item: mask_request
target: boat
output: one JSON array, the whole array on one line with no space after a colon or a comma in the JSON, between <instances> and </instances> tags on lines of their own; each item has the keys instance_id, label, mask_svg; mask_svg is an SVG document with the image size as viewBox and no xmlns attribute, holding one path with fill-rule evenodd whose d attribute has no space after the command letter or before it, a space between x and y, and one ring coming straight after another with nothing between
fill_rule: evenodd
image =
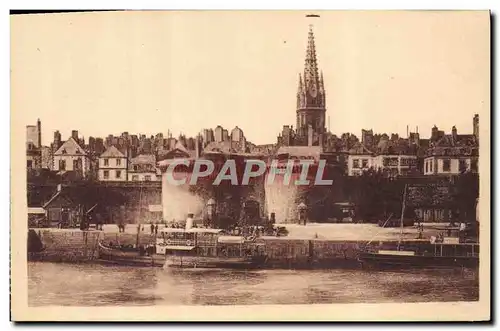
<instances>
[{"instance_id":1,"label":"boat","mask_svg":"<svg viewBox=\"0 0 500 331\"><path fill-rule=\"evenodd\" d=\"M105 263L132 266L159 267L216 268L240 268L247 269L262 266L266 261L263 245L257 238L246 238L242 236L225 235L224 231L220 229L200 228L185 229L179 228L165 228L160 231L160 235L156 240L155 245L115 245L98 242L99 254L99 261Z\"/></svg>"},{"instance_id":2,"label":"boat","mask_svg":"<svg viewBox=\"0 0 500 331\"><path fill-rule=\"evenodd\" d=\"M140 245L138 249L135 245L133 247L125 246L115 246L107 245L102 242L98 242L99 256L98 260L105 263L132 266L157 267L162 267L165 261L165 257L156 253L150 254L151 250L148 251L147 247L143 248Z\"/></svg>"},{"instance_id":3,"label":"boat","mask_svg":"<svg viewBox=\"0 0 500 331\"><path fill-rule=\"evenodd\" d=\"M403 219L406 202L407 185L405 185L403 196L402 208L400 225L401 231L399 240L395 249L370 249L369 242L365 249L359 254L358 259L362 266L379 267L413 268L426 267L432 268L437 267L450 267L477 268L479 265L479 242L463 242L458 238L441 236L440 238L431 237L429 242L422 241L416 244L403 243L402 239L404 223Z\"/></svg>"},{"instance_id":4,"label":"boat","mask_svg":"<svg viewBox=\"0 0 500 331\"><path fill-rule=\"evenodd\" d=\"M226 235L222 229L193 228L189 229L176 229L166 228L161 230L162 238L157 239L157 253L165 255L165 267L208 268L239 268L244 269L257 268L263 265L266 261L263 246L256 238L246 238L242 236Z\"/></svg>"}]
</instances>

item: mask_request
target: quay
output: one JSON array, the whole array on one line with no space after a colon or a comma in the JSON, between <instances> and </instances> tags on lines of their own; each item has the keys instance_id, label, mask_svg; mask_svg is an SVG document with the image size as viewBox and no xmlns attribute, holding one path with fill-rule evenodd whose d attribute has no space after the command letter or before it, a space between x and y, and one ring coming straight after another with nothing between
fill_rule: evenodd
<instances>
[{"instance_id":1,"label":"quay","mask_svg":"<svg viewBox=\"0 0 500 331\"><path fill-rule=\"evenodd\" d=\"M285 237L277 237L265 236L257 239L263 241L268 259L265 268L317 268L326 267L331 268L358 265L357 258L359 252L369 244L374 247L385 248L395 247L398 243L401 232L399 228L382 228L374 224L329 224L311 223L305 226L293 224L285 225L290 234ZM72 229L33 228L29 230L38 236L45 248L42 252L27 255L29 260L57 262L63 262L82 263L95 261L98 257L98 242L111 242L129 245L139 244L143 245L154 244L156 240L156 235L151 233L149 224L141 224L141 231L137 232L138 224L130 224L125 227L125 232L119 232L117 225L104 225L103 231L84 231ZM402 244L422 247L430 244L429 236L438 234L445 224L426 224L425 235L424 239L416 239L418 231L413 227L403 228Z\"/></svg>"}]
</instances>

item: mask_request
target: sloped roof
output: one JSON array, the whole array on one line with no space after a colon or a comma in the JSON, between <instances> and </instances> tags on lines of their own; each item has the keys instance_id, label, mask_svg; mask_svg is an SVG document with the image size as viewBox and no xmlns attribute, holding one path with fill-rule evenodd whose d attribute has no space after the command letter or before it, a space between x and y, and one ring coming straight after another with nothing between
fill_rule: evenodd
<instances>
[{"instance_id":1,"label":"sloped roof","mask_svg":"<svg viewBox=\"0 0 500 331\"><path fill-rule=\"evenodd\" d=\"M227 153L225 154L231 153L244 152L246 151L241 151L240 145L239 142L226 141L222 141L220 142L212 142L207 145L204 149L203 152L212 152Z\"/></svg>"},{"instance_id":2,"label":"sloped roof","mask_svg":"<svg viewBox=\"0 0 500 331\"><path fill-rule=\"evenodd\" d=\"M363 143L359 142L358 142L350 149L348 150L349 154L360 155L369 155L374 153L368 149Z\"/></svg>"},{"instance_id":3,"label":"sloped roof","mask_svg":"<svg viewBox=\"0 0 500 331\"><path fill-rule=\"evenodd\" d=\"M319 159L322 151L322 148L319 146L282 146L277 150L276 154L278 155L282 155L287 154L291 156L302 158L310 158Z\"/></svg>"},{"instance_id":4,"label":"sloped roof","mask_svg":"<svg viewBox=\"0 0 500 331\"><path fill-rule=\"evenodd\" d=\"M105 152L100 155L101 158L123 158L126 156L121 152L113 145L108 148L107 148Z\"/></svg>"},{"instance_id":5,"label":"sloped roof","mask_svg":"<svg viewBox=\"0 0 500 331\"><path fill-rule=\"evenodd\" d=\"M83 148L71 137L67 140L67 141L63 143L61 147L53 154L57 156L60 155L80 155L87 156L87 154Z\"/></svg>"},{"instance_id":6,"label":"sloped roof","mask_svg":"<svg viewBox=\"0 0 500 331\"><path fill-rule=\"evenodd\" d=\"M179 141L177 141L175 145L173 150L175 150L176 149L186 153L188 153L188 152L185 146Z\"/></svg>"},{"instance_id":7,"label":"sloped roof","mask_svg":"<svg viewBox=\"0 0 500 331\"><path fill-rule=\"evenodd\" d=\"M131 164L134 165L147 164L151 164L155 165L156 163L156 158L154 155L150 154L143 154L136 156L137 157L131 159Z\"/></svg>"}]
</instances>

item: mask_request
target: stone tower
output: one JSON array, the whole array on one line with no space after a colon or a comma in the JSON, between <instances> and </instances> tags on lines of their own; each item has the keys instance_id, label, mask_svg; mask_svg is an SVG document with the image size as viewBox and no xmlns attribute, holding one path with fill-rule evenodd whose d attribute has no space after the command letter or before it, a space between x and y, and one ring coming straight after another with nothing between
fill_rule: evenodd
<instances>
[{"instance_id":1,"label":"stone tower","mask_svg":"<svg viewBox=\"0 0 500 331\"><path fill-rule=\"evenodd\" d=\"M316 140L325 132L326 101L323 77L323 73L318 71L314 34L311 25L309 30L304 72L303 75L299 75L299 79L297 95L297 108L296 113L297 133L299 140L307 140L308 132L308 127L311 126Z\"/></svg>"}]
</instances>

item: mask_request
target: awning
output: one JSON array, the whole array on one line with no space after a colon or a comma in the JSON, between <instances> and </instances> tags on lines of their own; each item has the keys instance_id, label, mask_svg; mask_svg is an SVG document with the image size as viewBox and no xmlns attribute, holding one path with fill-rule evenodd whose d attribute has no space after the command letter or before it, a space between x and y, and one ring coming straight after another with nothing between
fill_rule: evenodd
<instances>
[{"instance_id":1,"label":"awning","mask_svg":"<svg viewBox=\"0 0 500 331\"><path fill-rule=\"evenodd\" d=\"M225 243L240 244L245 242L244 237L238 236L221 236L219 237L218 238L218 242L221 243Z\"/></svg>"},{"instance_id":2,"label":"awning","mask_svg":"<svg viewBox=\"0 0 500 331\"><path fill-rule=\"evenodd\" d=\"M211 233L215 234L219 233L223 231L222 229L201 228L200 228L191 228L187 230L186 231L186 232L191 233Z\"/></svg>"},{"instance_id":3,"label":"awning","mask_svg":"<svg viewBox=\"0 0 500 331\"><path fill-rule=\"evenodd\" d=\"M168 245L164 247L169 250L173 250L190 251L192 250L196 247L192 246L176 246Z\"/></svg>"},{"instance_id":4,"label":"awning","mask_svg":"<svg viewBox=\"0 0 500 331\"><path fill-rule=\"evenodd\" d=\"M45 210L41 207L28 207L28 214L45 214Z\"/></svg>"},{"instance_id":5,"label":"awning","mask_svg":"<svg viewBox=\"0 0 500 331\"><path fill-rule=\"evenodd\" d=\"M186 232L184 228L164 228L160 230L160 232L169 233L182 233Z\"/></svg>"}]
</instances>

